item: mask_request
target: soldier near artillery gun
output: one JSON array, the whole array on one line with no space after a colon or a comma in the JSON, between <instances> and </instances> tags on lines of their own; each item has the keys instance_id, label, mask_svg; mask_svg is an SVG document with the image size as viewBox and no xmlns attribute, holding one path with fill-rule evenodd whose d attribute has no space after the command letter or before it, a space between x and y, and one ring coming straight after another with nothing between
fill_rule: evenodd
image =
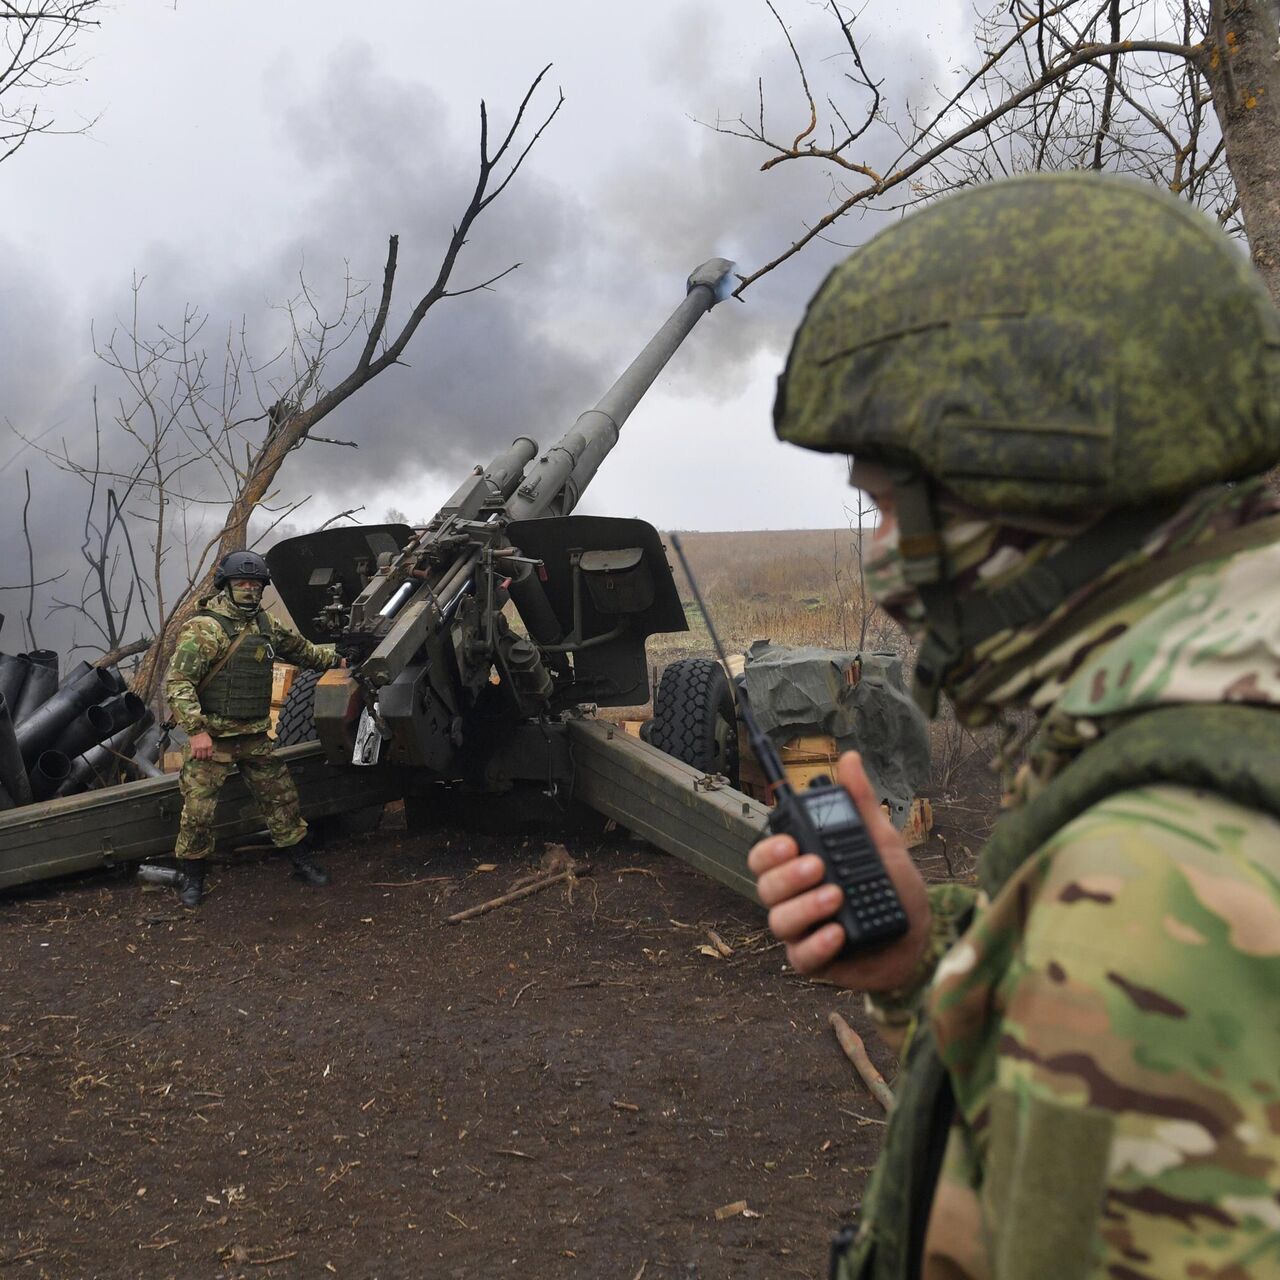
<instances>
[{"instance_id":1,"label":"soldier near artillery gun","mask_svg":"<svg viewBox=\"0 0 1280 1280\"><path fill-rule=\"evenodd\" d=\"M277 758L269 731L273 661L276 657L305 668L322 671L344 665L330 647L313 645L261 609L262 592L271 575L265 560L253 552L241 551L225 555L215 573L216 594L200 600L200 609L181 630L166 676L165 693L173 715L190 739L180 778L183 807L175 853L184 879L179 893L184 906L196 908L203 898L205 861L214 848L214 821L219 791L234 767L238 767L262 811L274 844L288 851L297 877L314 886L328 885L330 877L314 862L311 838L301 813L296 789L285 764Z\"/></svg>"},{"instance_id":2,"label":"soldier near artillery gun","mask_svg":"<svg viewBox=\"0 0 1280 1280\"><path fill-rule=\"evenodd\" d=\"M851 477L882 509L869 572L878 601L917 639L916 697L931 714L944 691L967 724L990 722L1010 707L1033 707L1040 724L977 871L981 889L925 884L874 801L856 756L839 765L911 919L907 935L878 952L848 959L835 915L843 896L788 836L760 841L749 856L772 926L796 968L863 991L889 1039L909 1043L885 1148L853 1233L838 1243L831 1274L847 1280L1219 1276L1240 1280L1280 1274L1280 1031L1274 1013L1280 973L1280 510L1261 473L1280 459L1280 316L1242 253L1187 203L1125 179L1067 174L1018 178L953 195L887 230L833 271L811 303L779 383L774 422L781 439L852 457Z\"/></svg>"}]
</instances>

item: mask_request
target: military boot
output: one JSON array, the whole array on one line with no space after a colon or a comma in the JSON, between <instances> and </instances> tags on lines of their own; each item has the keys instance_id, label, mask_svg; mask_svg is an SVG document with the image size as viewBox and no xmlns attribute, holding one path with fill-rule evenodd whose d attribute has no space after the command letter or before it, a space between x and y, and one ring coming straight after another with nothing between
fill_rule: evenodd
<instances>
[{"instance_id":1,"label":"military boot","mask_svg":"<svg viewBox=\"0 0 1280 1280\"><path fill-rule=\"evenodd\" d=\"M314 846L309 833L300 841L286 850L294 867L293 876L311 886L322 887L330 885L330 876L313 860Z\"/></svg>"},{"instance_id":2,"label":"military boot","mask_svg":"<svg viewBox=\"0 0 1280 1280\"><path fill-rule=\"evenodd\" d=\"M182 906L191 909L199 908L204 895L205 859L177 859L177 866L182 878L179 887L179 900Z\"/></svg>"}]
</instances>

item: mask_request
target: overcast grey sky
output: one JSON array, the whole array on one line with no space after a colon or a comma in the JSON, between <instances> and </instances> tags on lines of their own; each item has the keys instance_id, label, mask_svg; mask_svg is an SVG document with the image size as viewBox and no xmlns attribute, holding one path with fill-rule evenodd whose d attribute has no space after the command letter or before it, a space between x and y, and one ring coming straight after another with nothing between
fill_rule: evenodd
<instances>
[{"instance_id":1,"label":"overcast grey sky","mask_svg":"<svg viewBox=\"0 0 1280 1280\"><path fill-rule=\"evenodd\" d=\"M516 433L549 443L601 394L681 298L686 271L716 253L752 268L775 254L826 208L831 180L815 164L759 173L764 153L698 124L755 110L758 76L780 135L798 133L808 119L785 45L763 0L653 0L642 7L576 0L383 1L359 6L328 0L119 0L80 48L90 60L82 82L49 101L64 123L101 114L88 136L37 139L0 171L0 422L83 441L89 430L89 387L112 390L92 359L90 323L101 338L128 309L131 273L143 275L147 322L173 324L189 302L208 310L210 335L240 321L268 340L301 269L324 290L344 273L379 280L389 232L401 235L401 314L428 280L473 175L479 98L504 125L535 72L553 62L543 106L563 87L566 105L462 258L455 280L468 284L517 259L525 264L494 291L449 302L418 331L405 369L390 370L325 425L324 433L358 440L359 452L308 445L281 477L291 495L311 494L303 526L361 500L374 520L393 504L415 517L431 513L470 463L486 460ZM845 249L819 244L705 319L631 419L581 509L645 517L660 526L703 529L829 527L845 524L840 465L775 442L770 423L773 382L805 300ZM920 99L942 78L964 21L959 5L871 2L859 27L888 92ZM830 19L813 0L778 0L803 48L833 53ZM4 533L13 535L23 462L11 438L0 439ZM874 229L867 221L845 229L852 244ZM839 79L838 59L818 71Z\"/></svg>"}]
</instances>

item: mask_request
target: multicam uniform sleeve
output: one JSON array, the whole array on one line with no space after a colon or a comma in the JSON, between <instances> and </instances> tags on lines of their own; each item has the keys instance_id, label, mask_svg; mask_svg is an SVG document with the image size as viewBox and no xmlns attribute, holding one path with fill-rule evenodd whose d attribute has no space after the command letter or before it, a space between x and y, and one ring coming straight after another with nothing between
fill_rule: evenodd
<instances>
[{"instance_id":1,"label":"multicam uniform sleeve","mask_svg":"<svg viewBox=\"0 0 1280 1280\"><path fill-rule=\"evenodd\" d=\"M930 885L927 891L932 917L931 931L927 948L915 970L900 988L886 992L867 993L865 999L867 1012L894 1046L900 1037L892 1033L904 1031L915 1021L939 963L963 933L980 899L979 890L956 882Z\"/></svg>"},{"instance_id":2,"label":"multicam uniform sleeve","mask_svg":"<svg viewBox=\"0 0 1280 1280\"><path fill-rule=\"evenodd\" d=\"M197 618L188 622L181 630L165 677L165 696L175 720L188 736L205 731L209 726L199 701L197 686L224 652L229 643L220 627L210 620Z\"/></svg>"},{"instance_id":3,"label":"multicam uniform sleeve","mask_svg":"<svg viewBox=\"0 0 1280 1280\"><path fill-rule=\"evenodd\" d=\"M1280 982L1280 821L1213 795L1166 784L1112 796L1070 824L1024 867L939 968L930 1011L975 1156L973 1187L994 1274L1109 1280L1205 1275L1247 1280L1280 1274L1280 1022L1274 1015ZM948 1254L945 1240L931 1239L931 1252ZM973 1243L956 1239L961 1256Z\"/></svg>"},{"instance_id":4,"label":"multicam uniform sleeve","mask_svg":"<svg viewBox=\"0 0 1280 1280\"><path fill-rule=\"evenodd\" d=\"M336 667L340 661L332 645L315 645L276 619L268 615L272 633L271 642L277 657L286 662L308 669L323 671Z\"/></svg>"}]
</instances>

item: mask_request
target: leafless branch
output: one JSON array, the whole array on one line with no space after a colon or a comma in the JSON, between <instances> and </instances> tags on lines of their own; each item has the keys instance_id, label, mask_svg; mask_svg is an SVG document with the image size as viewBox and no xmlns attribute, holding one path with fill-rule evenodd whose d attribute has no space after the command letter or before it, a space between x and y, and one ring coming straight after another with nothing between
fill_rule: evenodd
<instances>
[{"instance_id":1,"label":"leafless branch","mask_svg":"<svg viewBox=\"0 0 1280 1280\"><path fill-rule=\"evenodd\" d=\"M441 297L457 297L483 290L489 290L493 285L518 268L522 264L514 263L486 280L475 285L456 290L448 290L443 293Z\"/></svg>"},{"instance_id":2,"label":"leafless branch","mask_svg":"<svg viewBox=\"0 0 1280 1280\"><path fill-rule=\"evenodd\" d=\"M307 436L307 442L312 443L326 443L337 446L358 449L359 447L358 442L343 440L310 434Z\"/></svg>"},{"instance_id":3,"label":"leafless branch","mask_svg":"<svg viewBox=\"0 0 1280 1280\"><path fill-rule=\"evenodd\" d=\"M341 520L352 518L357 514L365 510L365 506L363 505L349 509L338 513L328 519L319 526L317 531L323 530L327 528Z\"/></svg>"},{"instance_id":4,"label":"leafless branch","mask_svg":"<svg viewBox=\"0 0 1280 1280\"><path fill-rule=\"evenodd\" d=\"M130 657L146 652L153 643L153 637L147 636L112 649L103 654L94 661L93 665L100 668L108 668L116 665Z\"/></svg>"},{"instance_id":5,"label":"leafless branch","mask_svg":"<svg viewBox=\"0 0 1280 1280\"><path fill-rule=\"evenodd\" d=\"M781 29L789 47L800 77L802 87L809 107L810 115L809 124L794 138L790 150L795 151L803 140L814 132L817 126L817 110L804 65L797 51L788 28L781 18L771 0L766 0L766 4Z\"/></svg>"},{"instance_id":6,"label":"leafless branch","mask_svg":"<svg viewBox=\"0 0 1280 1280\"><path fill-rule=\"evenodd\" d=\"M1116 90L1120 55L1118 50L1110 55L1101 113L1101 118L1095 144L1093 167L1096 171L1103 168L1103 146L1110 127L1113 102ZM1120 42L1120 0L1110 0L1110 32L1111 42L1117 46Z\"/></svg>"},{"instance_id":7,"label":"leafless branch","mask_svg":"<svg viewBox=\"0 0 1280 1280\"><path fill-rule=\"evenodd\" d=\"M33 582L26 582L8 585L0 585L0 592L15 591L29 591L34 587L39 587L51 584L58 581L65 575L65 571L46 578L38 579Z\"/></svg>"},{"instance_id":8,"label":"leafless branch","mask_svg":"<svg viewBox=\"0 0 1280 1280\"><path fill-rule=\"evenodd\" d=\"M55 118L41 103L51 90L70 84L84 65L74 59L75 42L85 30L99 25L93 14L101 0L43 0L22 7L0 0L0 162L9 159L35 135L83 132L93 124L93 120L69 129L57 129Z\"/></svg>"},{"instance_id":9,"label":"leafless branch","mask_svg":"<svg viewBox=\"0 0 1280 1280\"><path fill-rule=\"evenodd\" d=\"M25 620L26 632L30 649L37 648L33 627L33 617L35 602L35 592L36 580L34 568L34 554L30 532L29 519L29 511L32 493L29 470L24 469L25 497L22 513L22 524L28 556L28 606Z\"/></svg>"},{"instance_id":10,"label":"leafless branch","mask_svg":"<svg viewBox=\"0 0 1280 1280\"><path fill-rule=\"evenodd\" d=\"M759 83L757 121L716 122L716 131L752 142L769 152L760 165L764 172L795 160L819 161L837 177L830 208L807 224L791 245L740 279L736 296L817 239L828 239L835 223L856 209L903 210L953 188L1030 169L1085 166L1126 168L1165 184L1215 212L1230 205L1230 180L1220 154L1208 168L1194 160L1202 151L1204 38L1185 6L1174 20L1156 18L1154 6L1122 6L1119 0L1014 0L978 16L975 59L956 87L939 94L935 105L918 114L909 106L902 122L886 116L879 83L867 69L856 38L856 21L827 0L837 38L856 69L844 79L858 100L857 125L833 93L824 99L831 118L831 144L825 147L813 139L819 128L814 81L775 0L764 0L784 34L790 57L800 71L801 102L809 121L790 143L766 135L763 81ZM875 128L877 136L897 139L900 150L888 166L854 150ZM844 175L855 175L864 181L844 186Z\"/></svg>"}]
</instances>

